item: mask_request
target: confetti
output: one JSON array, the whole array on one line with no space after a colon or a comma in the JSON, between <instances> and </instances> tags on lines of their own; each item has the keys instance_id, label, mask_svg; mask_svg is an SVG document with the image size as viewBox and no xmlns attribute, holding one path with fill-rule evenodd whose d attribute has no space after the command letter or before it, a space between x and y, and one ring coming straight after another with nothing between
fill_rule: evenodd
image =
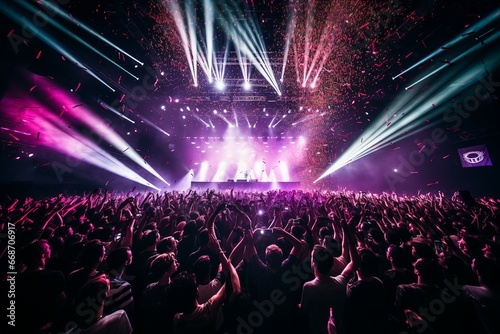
<instances>
[{"instance_id":1,"label":"confetti","mask_svg":"<svg viewBox=\"0 0 500 334\"><path fill-rule=\"evenodd\" d=\"M36 85L35 85L31 87L29 91L30 94L37 86L38 85Z\"/></svg>"},{"instance_id":2,"label":"confetti","mask_svg":"<svg viewBox=\"0 0 500 334\"><path fill-rule=\"evenodd\" d=\"M37 55L36 57L37 61L40 57L42 53L42 51L40 50Z\"/></svg>"},{"instance_id":3,"label":"confetti","mask_svg":"<svg viewBox=\"0 0 500 334\"><path fill-rule=\"evenodd\" d=\"M428 185L426 186L431 186L439 184L438 183L438 181L435 182L426 184Z\"/></svg>"}]
</instances>

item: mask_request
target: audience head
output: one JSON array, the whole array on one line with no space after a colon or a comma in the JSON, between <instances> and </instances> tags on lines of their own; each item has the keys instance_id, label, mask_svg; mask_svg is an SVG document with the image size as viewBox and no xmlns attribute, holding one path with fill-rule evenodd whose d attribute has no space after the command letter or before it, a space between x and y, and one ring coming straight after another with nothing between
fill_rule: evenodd
<instances>
[{"instance_id":1,"label":"audience head","mask_svg":"<svg viewBox=\"0 0 500 334\"><path fill-rule=\"evenodd\" d=\"M171 253L177 254L178 251L177 246L177 240L172 236L167 236L159 241L157 245L157 251L159 254L163 254L173 252Z\"/></svg>"},{"instance_id":2,"label":"audience head","mask_svg":"<svg viewBox=\"0 0 500 334\"><path fill-rule=\"evenodd\" d=\"M399 246L401 243L400 235L398 230L388 230L384 235L385 241L390 245L395 245Z\"/></svg>"},{"instance_id":3,"label":"audience head","mask_svg":"<svg viewBox=\"0 0 500 334\"><path fill-rule=\"evenodd\" d=\"M190 312L196 305L198 294L198 288L196 279L195 275L184 271L178 274L172 281L168 288L167 294L172 302L173 311L179 313Z\"/></svg>"},{"instance_id":4,"label":"audience head","mask_svg":"<svg viewBox=\"0 0 500 334\"><path fill-rule=\"evenodd\" d=\"M127 247L119 247L112 250L108 255L106 259L110 272L119 271L132 263L132 254L131 250Z\"/></svg>"},{"instance_id":5,"label":"audience head","mask_svg":"<svg viewBox=\"0 0 500 334\"><path fill-rule=\"evenodd\" d=\"M209 239L209 233L207 229L204 229L199 233L198 238L198 242L200 247L205 247L208 245Z\"/></svg>"},{"instance_id":6,"label":"audience head","mask_svg":"<svg viewBox=\"0 0 500 334\"><path fill-rule=\"evenodd\" d=\"M478 276L479 282L481 285L498 291L500 287L500 268L499 264L492 260L484 257L480 257L472 260L472 268Z\"/></svg>"},{"instance_id":7,"label":"audience head","mask_svg":"<svg viewBox=\"0 0 500 334\"><path fill-rule=\"evenodd\" d=\"M398 246L392 244L388 247L386 255L388 261L389 260L393 266L397 268L401 268L405 267L406 261L404 250Z\"/></svg>"},{"instance_id":8,"label":"audience head","mask_svg":"<svg viewBox=\"0 0 500 334\"><path fill-rule=\"evenodd\" d=\"M313 249L312 254L312 267L316 269L320 274L327 275L331 269L333 265L334 261L333 257L327 248L319 245L315 245Z\"/></svg>"},{"instance_id":9,"label":"audience head","mask_svg":"<svg viewBox=\"0 0 500 334\"><path fill-rule=\"evenodd\" d=\"M142 238L143 246L146 248L156 245L156 244L159 240L160 236L158 230L154 229L156 230L147 230L144 234Z\"/></svg>"},{"instance_id":10,"label":"audience head","mask_svg":"<svg viewBox=\"0 0 500 334\"><path fill-rule=\"evenodd\" d=\"M272 244L267 247L265 252L265 256L266 262L270 269L275 270L279 268L280 267L283 260L283 253L282 249L275 244Z\"/></svg>"},{"instance_id":11,"label":"audience head","mask_svg":"<svg viewBox=\"0 0 500 334\"><path fill-rule=\"evenodd\" d=\"M442 282L443 276L442 268L436 260L424 258L420 258L414 265L415 273L418 277L420 283L428 285L438 285Z\"/></svg>"},{"instance_id":12,"label":"audience head","mask_svg":"<svg viewBox=\"0 0 500 334\"><path fill-rule=\"evenodd\" d=\"M38 267L45 268L45 261L50 258L51 252L50 246L46 240L39 240L41 241L36 241L24 247L21 252L21 260L26 266L28 270L36 269Z\"/></svg>"},{"instance_id":13,"label":"audience head","mask_svg":"<svg viewBox=\"0 0 500 334\"><path fill-rule=\"evenodd\" d=\"M197 282L200 284L206 284L210 280L211 264L210 257L206 255L203 255L196 260L193 266L193 273L195 274Z\"/></svg>"},{"instance_id":14,"label":"audience head","mask_svg":"<svg viewBox=\"0 0 500 334\"><path fill-rule=\"evenodd\" d=\"M74 309L75 319L79 326L84 328L87 327L99 319L103 314L103 309L104 303L108 295L110 287L110 283L106 275L99 275L96 277L91 279L83 285L76 295L73 303Z\"/></svg>"},{"instance_id":15,"label":"audience head","mask_svg":"<svg viewBox=\"0 0 500 334\"><path fill-rule=\"evenodd\" d=\"M376 275L379 270L379 261L377 257L374 252L370 249L362 249L359 251L360 263L359 268L358 270L360 274L366 277L372 276Z\"/></svg>"},{"instance_id":16,"label":"audience head","mask_svg":"<svg viewBox=\"0 0 500 334\"><path fill-rule=\"evenodd\" d=\"M189 220L185 225L183 229L183 235L184 237L196 235L198 229L197 226L196 222L193 220Z\"/></svg>"},{"instance_id":17,"label":"audience head","mask_svg":"<svg viewBox=\"0 0 500 334\"><path fill-rule=\"evenodd\" d=\"M159 279L165 275L170 276L176 272L178 268L178 264L174 253L168 253L164 254L159 254L151 263L151 270L152 274L155 279Z\"/></svg>"},{"instance_id":18,"label":"audience head","mask_svg":"<svg viewBox=\"0 0 500 334\"><path fill-rule=\"evenodd\" d=\"M103 261L105 254L105 249L104 245L99 242L95 240L93 240L86 243L81 250L79 255L79 259L82 266L87 268L90 267L97 267L99 263Z\"/></svg>"},{"instance_id":19,"label":"audience head","mask_svg":"<svg viewBox=\"0 0 500 334\"><path fill-rule=\"evenodd\" d=\"M417 239L412 242L412 254L414 258L419 259L435 259L435 252L433 248L428 242L427 240L421 239Z\"/></svg>"},{"instance_id":20,"label":"audience head","mask_svg":"<svg viewBox=\"0 0 500 334\"><path fill-rule=\"evenodd\" d=\"M299 225L293 225L291 230L291 234L296 238L300 240L301 239L303 238L304 232L305 232L303 227Z\"/></svg>"},{"instance_id":21,"label":"audience head","mask_svg":"<svg viewBox=\"0 0 500 334\"><path fill-rule=\"evenodd\" d=\"M380 244L380 243L384 242L384 235L380 229L376 228L370 228L368 232L368 238L373 242L376 244Z\"/></svg>"}]
</instances>

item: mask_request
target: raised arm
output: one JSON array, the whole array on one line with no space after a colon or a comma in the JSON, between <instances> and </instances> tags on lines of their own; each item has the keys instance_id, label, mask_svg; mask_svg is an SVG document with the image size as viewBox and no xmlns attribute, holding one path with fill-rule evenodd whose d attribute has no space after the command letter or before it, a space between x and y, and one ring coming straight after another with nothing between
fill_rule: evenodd
<instances>
[{"instance_id":1,"label":"raised arm","mask_svg":"<svg viewBox=\"0 0 500 334\"><path fill-rule=\"evenodd\" d=\"M347 266L344 269L341 274L343 277L350 278L353 272L356 271L359 266L360 258L359 260L359 255L356 248L356 243L354 235L354 229L355 229L354 225L343 222L342 226L344 231L344 239L346 239L348 246L350 258L351 259Z\"/></svg>"},{"instance_id":2,"label":"raised arm","mask_svg":"<svg viewBox=\"0 0 500 334\"><path fill-rule=\"evenodd\" d=\"M295 257L299 258L302 248L302 244L300 240L296 238L291 234L287 232L281 228L275 227L272 231L278 235L283 237L291 243L292 243L293 247L290 253L290 255L294 255Z\"/></svg>"}]
</instances>

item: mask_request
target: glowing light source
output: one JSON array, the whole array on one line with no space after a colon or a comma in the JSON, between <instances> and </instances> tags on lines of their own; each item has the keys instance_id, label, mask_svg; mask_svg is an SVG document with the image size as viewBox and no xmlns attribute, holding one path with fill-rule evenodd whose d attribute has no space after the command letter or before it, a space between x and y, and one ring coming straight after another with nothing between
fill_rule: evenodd
<instances>
[{"instance_id":1,"label":"glowing light source","mask_svg":"<svg viewBox=\"0 0 500 334\"><path fill-rule=\"evenodd\" d=\"M224 82L222 81L216 81L215 87L219 90L224 90L225 86Z\"/></svg>"}]
</instances>

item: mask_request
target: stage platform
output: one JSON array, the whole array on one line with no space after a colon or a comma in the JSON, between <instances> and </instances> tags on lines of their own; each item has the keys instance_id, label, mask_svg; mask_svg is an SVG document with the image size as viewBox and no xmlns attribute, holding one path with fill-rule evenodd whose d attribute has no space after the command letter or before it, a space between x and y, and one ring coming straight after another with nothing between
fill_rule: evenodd
<instances>
[{"instance_id":1,"label":"stage platform","mask_svg":"<svg viewBox=\"0 0 500 334\"><path fill-rule=\"evenodd\" d=\"M196 182L192 181L191 184L191 189L203 189L226 190L232 189L243 190L251 190L264 191L278 189L285 190L289 190L298 189L300 186L300 182L254 182L250 181L222 182Z\"/></svg>"}]
</instances>

